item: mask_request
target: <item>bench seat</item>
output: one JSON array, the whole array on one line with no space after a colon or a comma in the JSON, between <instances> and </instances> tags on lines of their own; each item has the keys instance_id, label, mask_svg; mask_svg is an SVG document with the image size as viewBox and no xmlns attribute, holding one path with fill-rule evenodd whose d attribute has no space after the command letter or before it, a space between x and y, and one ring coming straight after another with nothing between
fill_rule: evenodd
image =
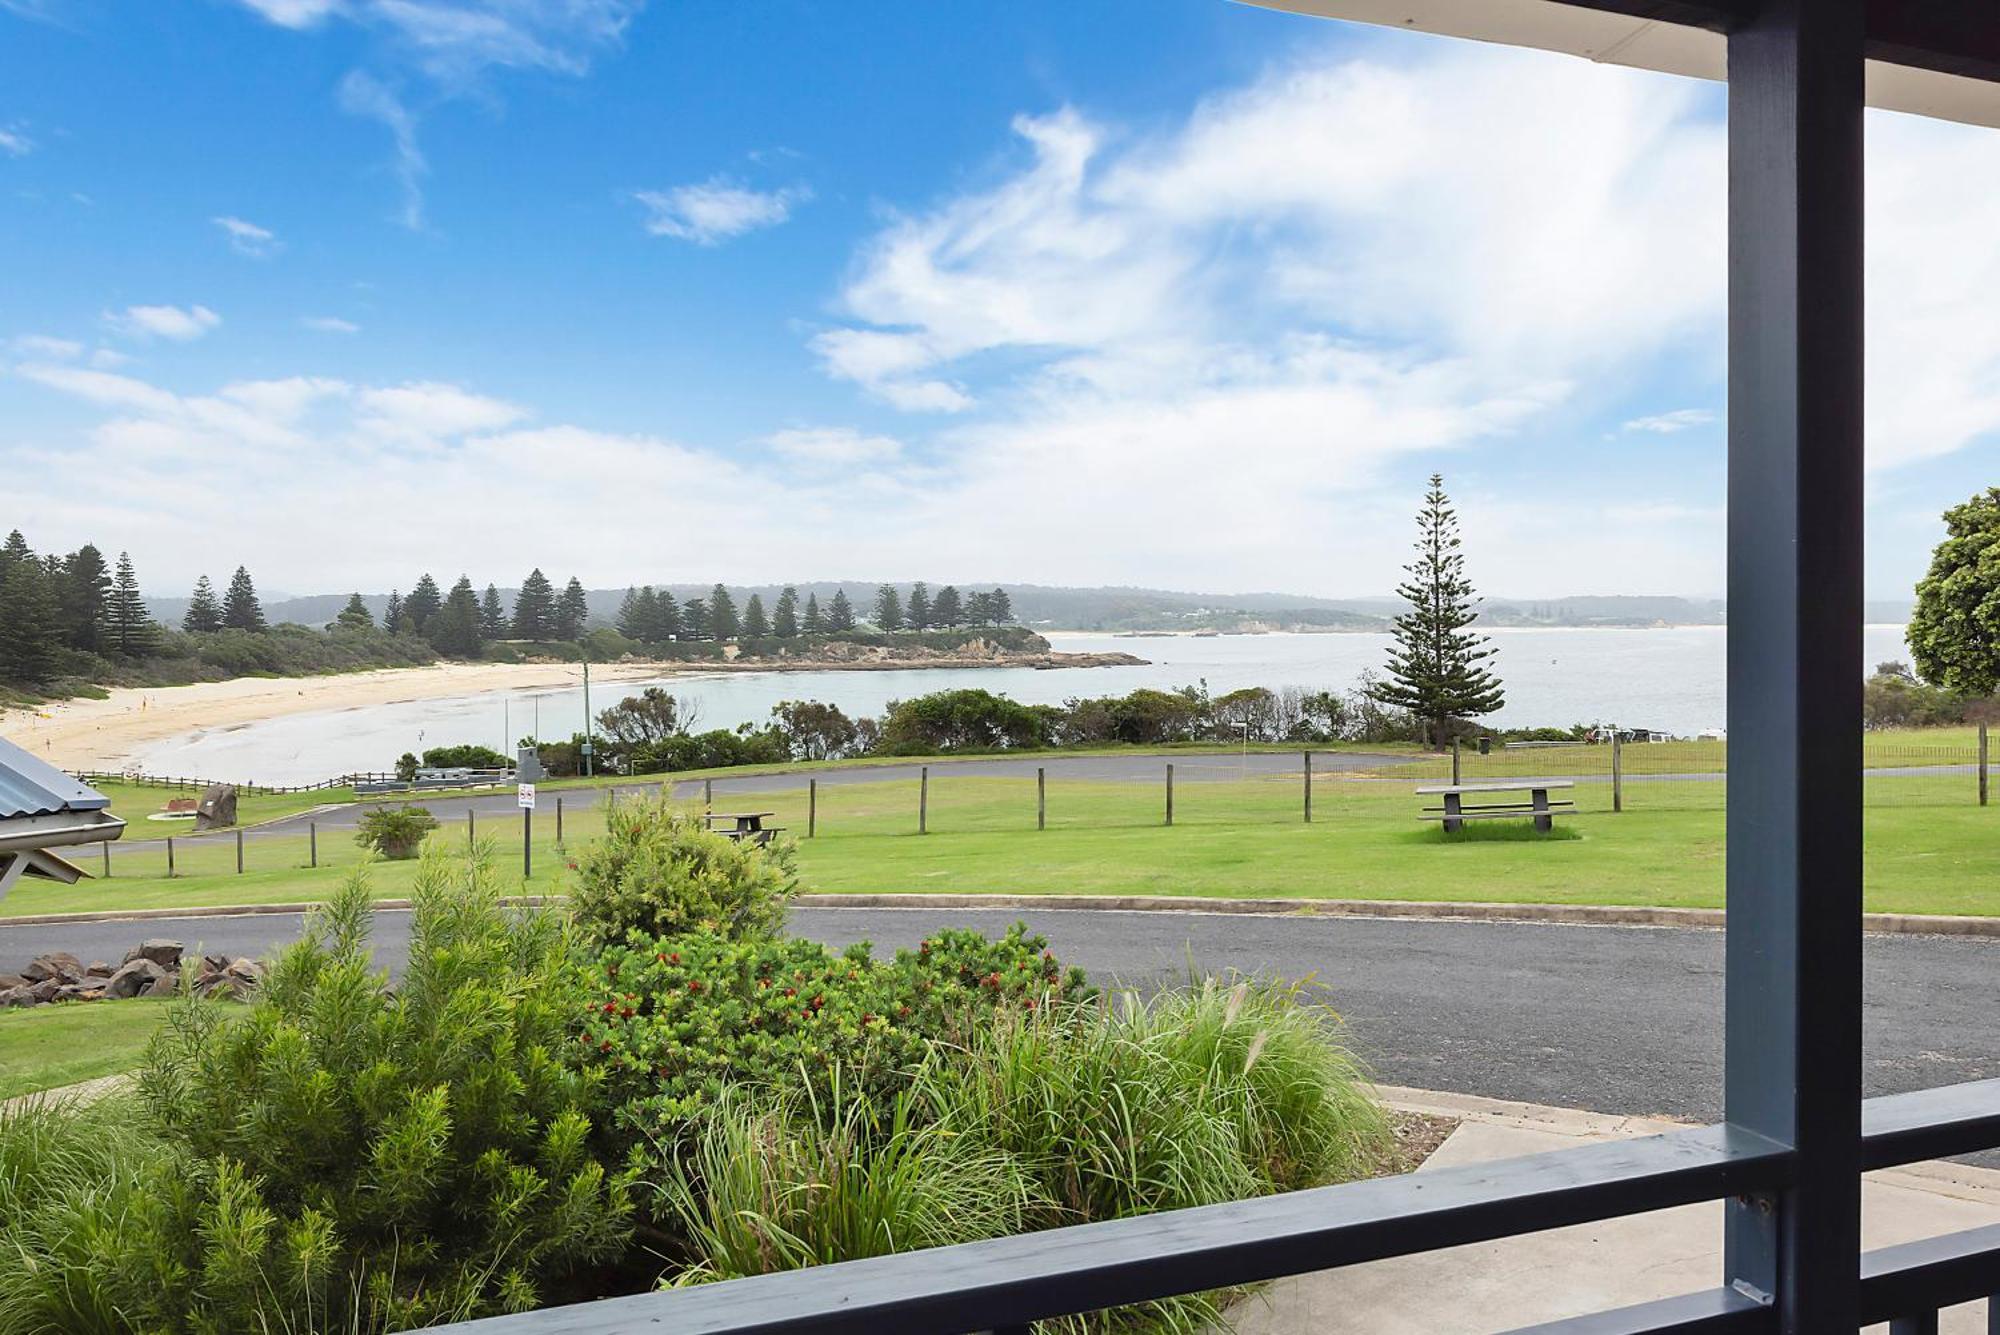
<instances>
[{"instance_id":1,"label":"bench seat","mask_svg":"<svg viewBox=\"0 0 2000 1335\"><path fill-rule=\"evenodd\" d=\"M1456 820L1460 821L1503 817L1516 819L1527 817L1563 814L1563 808L1552 807L1545 810L1538 811L1532 808L1510 809L1479 808L1469 809L1455 815L1444 813L1431 814L1427 813L1420 815L1420 820L1435 820L1439 821Z\"/></svg>"}]
</instances>

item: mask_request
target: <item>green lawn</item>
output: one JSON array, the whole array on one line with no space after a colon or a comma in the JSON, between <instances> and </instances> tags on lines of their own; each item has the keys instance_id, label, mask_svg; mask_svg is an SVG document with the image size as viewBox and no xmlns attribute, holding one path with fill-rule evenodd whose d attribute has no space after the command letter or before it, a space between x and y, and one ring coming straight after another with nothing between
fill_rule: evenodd
<instances>
[{"instance_id":1,"label":"green lawn","mask_svg":"<svg viewBox=\"0 0 2000 1335\"><path fill-rule=\"evenodd\" d=\"M93 781L90 786L111 799L113 813L129 822L128 839L163 838L191 828L191 822L154 822L147 817L165 810L169 801L179 798L199 798L202 790L153 784L137 784L119 780ZM247 826L284 818L324 805L355 801L355 795L351 787L302 793L272 794L243 791L238 796L238 822Z\"/></svg>"},{"instance_id":2,"label":"green lawn","mask_svg":"<svg viewBox=\"0 0 2000 1335\"><path fill-rule=\"evenodd\" d=\"M1193 782L1191 757L1176 785L1176 825L1164 827L1164 785L1053 780L1047 785L1048 829L1036 831L1034 779L954 776L947 766L931 770L927 835L917 834L919 787L913 780L821 785L816 839L806 839L806 795L792 792L728 798L728 806L767 809L799 842L805 887L822 891L1052 893L1536 902L1716 906L1722 902L1724 781L1630 781L1622 814L1611 812L1608 784L1582 783L1573 790L1580 812L1561 821L1573 838L1453 839L1420 822L1412 783L1322 773L1315 784L1315 822L1303 824L1299 777ZM2000 809L1975 806L1965 775L1921 775L1868 780L1866 892L1871 911L2000 914ZM234 875L234 838L177 841L177 878L168 880L156 849L119 863L116 877L71 887L24 883L0 907L4 916L104 909L308 901L322 898L364 855L349 839L329 833L319 841L320 869L308 870L305 838L247 840L247 875ZM529 893L561 892L566 874L547 803L535 820L535 877L516 884ZM521 826L513 816L477 827L502 867L519 868ZM375 891L387 898L407 892L412 864L385 864L375 871ZM570 847L602 830L596 813L572 810L565 821ZM463 843L467 829L456 822L432 838Z\"/></svg>"},{"instance_id":3,"label":"green lawn","mask_svg":"<svg viewBox=\"0 0 2000 1335\"><path fill-rule=\"evenodd\" d=\"M137 1065L149 1040L164 1021L166 999L137 999L113 1002L69 1003L14 1010L0 1010L0 1100L122 1072Z\"/></svg>"}]
</instances>

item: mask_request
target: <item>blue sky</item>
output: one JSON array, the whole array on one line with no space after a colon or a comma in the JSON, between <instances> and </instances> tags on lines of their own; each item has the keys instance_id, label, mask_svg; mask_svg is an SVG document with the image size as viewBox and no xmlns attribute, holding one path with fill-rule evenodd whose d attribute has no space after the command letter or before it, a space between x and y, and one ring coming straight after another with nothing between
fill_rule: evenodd
<instances>
[{"instance_id":1,"label":"blue sky","mask_svg":"<svg viewBox=\"0 0 2000 1335\"><path fill-rule=\"evenodd\" d=\"M0 473L11 478L0 526L22 525L39 547L128 547L158 593L247 561L268 589L405 587L421 568L507 583L536 563L589 581L933 578L1378 594L1394 584L1424 476L1443 470L1464 514L1475 579L1496 594L1720 592L1722 90L1692 82L1199 0L779 2L719 0L0 0ZM1879 115L1871 118L1870 592L1898 597L1922 569L1940 509L1988 483L2000 400L2000 192L1960 199L1965 183L2000 180L2000 136Z\"/></svg>"}]
</instances>

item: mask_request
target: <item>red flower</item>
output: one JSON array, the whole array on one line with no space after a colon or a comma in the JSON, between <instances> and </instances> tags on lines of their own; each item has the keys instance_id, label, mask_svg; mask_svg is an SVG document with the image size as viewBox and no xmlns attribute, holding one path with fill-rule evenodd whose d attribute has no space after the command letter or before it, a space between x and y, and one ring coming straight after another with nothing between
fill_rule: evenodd
<instances>
[{"instance_id":1,"label":"red flower","mask_svg":"<svg viewBox=\"0 0 2000 1335\"><path fill-rule=\"evenodd\" d=\"M874 1021L876 1017L873 1013L864 1013L860 1021L864 1026Z\"/></svg>"},{"instance_id":2,"label":"red flower","mask_svg":"<svg viewBox=\"0 0 2000 1335\"><path fill-rule=\"evenodd\" d=\"M769 988L770 984L770 979L766 978L759 978L759 984L760 988Z\"/></svg>"},{"instance_id":3,"label":"red flower","mask_svg":"<svg viewBox=\"0 0 2000 1335\"><path fill-rule=\"evenodd\" d=\"M784 996L789 997L795 997L797 993L795 988L786 988L784 991Z\"/></svg>"},{"instance_id":4,"label":"red flower","mask_svg":"<svg viewBox=\"0 0 2000 1335\"><path fill-rule=\"evenodd\" d=\"M673 952L668 957L668 961L673 964L677 965L682 961L679 952Z\"/></svg>"},{"instance_id":5,"label":"red flower","mask_svg":"<svg viewBox=\"0 0 2000 1335\"><path fill-rule=\"evenodd\" d=\"M691 979L688 984L688 992L698 994L701 990L701 982L697 979Z\"/></svg>"},{"instance_id":6,"label":"red flower","mask_svg":"<svg viewBox=\"0 0 2000 1335\"><path fill-rule=\"evenodd\" d=\"M608 1039L601 1041L600 1047L602 1051L609 1052L613 1046L612 1042Z\"/></svg>"}]
</instances>

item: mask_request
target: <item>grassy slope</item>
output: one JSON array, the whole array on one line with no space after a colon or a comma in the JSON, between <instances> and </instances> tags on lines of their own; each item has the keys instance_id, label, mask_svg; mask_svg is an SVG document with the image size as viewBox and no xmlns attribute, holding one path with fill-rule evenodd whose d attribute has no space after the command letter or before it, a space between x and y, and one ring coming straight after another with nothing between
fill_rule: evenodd
<instances>
[{"instance_id":1,"label":"grassy slope","mask_svg":"<svg viewBox=\"0 0 2000 1335\"><path fill-rule=\"evenodd\" d=\"M167 1001L150 999L100 1003L74 1003L0 1012L0 1100L121 1072L137 1065L150 1039L164 1019Z\"/></svg>"},{"instance_id":2,"label":"grassy slope","mask_svg":"<svg viewBox=\"0 0 2000 1335\"><path fill-rule=\"evenodd\" d=\"M926 891L1320 897L1716 906L1723 896L1723 782L1629 783L1624 813L1610 813L1608 785L1578 785L1579 814L1563 821L1580 838L1452 841L1416 820L1419 804L1406 784L1324 776L1315 786L1315 824L1302 824L1296 778L1178 783L1175 828L1163 828L1163 790L1157 785L1056 781L1048 786L1049 829L1036 832L1033 780L958 776L932 771L928 836L916 834L918 784L904 781L827 786L820 793L818 838L800 843L806 888L833 891ZM2000 914L2000 810L1974 806L1963 775L1869 780L1866 881L1868 908L1878 911ZM330 836L320 841L321 869L308 872L304 839L254 839L248 843L249 875L234 875L233 838L177 844L178 879L164 879L151 851L120 864L117 877L72 888L26 883L0 904L0 915L101 909L284 902L322 898L363 853L348 840ZM521 887L536 894L562 889L562 858L547 809L536 818L536 876ZM797 837L806 831L805 794L779 792L752 799ZM521 826L511 818L478 827L504 867L519 867ZM377 868L374 888L386 898L405 893L412 868L402 863ZM571 844L598 833L602 820L590 812L570 812L565 825ZM464 841L465 827L457 823L433 837Z\"/></svg>"},{"instance_id":3,"label":"grassy slope","mask_svg":"<svg viewBox=\"0 0 2000 1335\"><path fill-rule=\"evenodd\" d=\"M112 800L112 812L128 821L127 840L144 840L191 833L192 822L154 822L146 818L165 809L171 799L200 797L202 790L107 780L93 782L91 786ZM322 805L353 801L356 797L351 787L305 793L275 794L240 792L238 803L238 823L247 826L295 815Z\"/></svg>"}]
</instances>

